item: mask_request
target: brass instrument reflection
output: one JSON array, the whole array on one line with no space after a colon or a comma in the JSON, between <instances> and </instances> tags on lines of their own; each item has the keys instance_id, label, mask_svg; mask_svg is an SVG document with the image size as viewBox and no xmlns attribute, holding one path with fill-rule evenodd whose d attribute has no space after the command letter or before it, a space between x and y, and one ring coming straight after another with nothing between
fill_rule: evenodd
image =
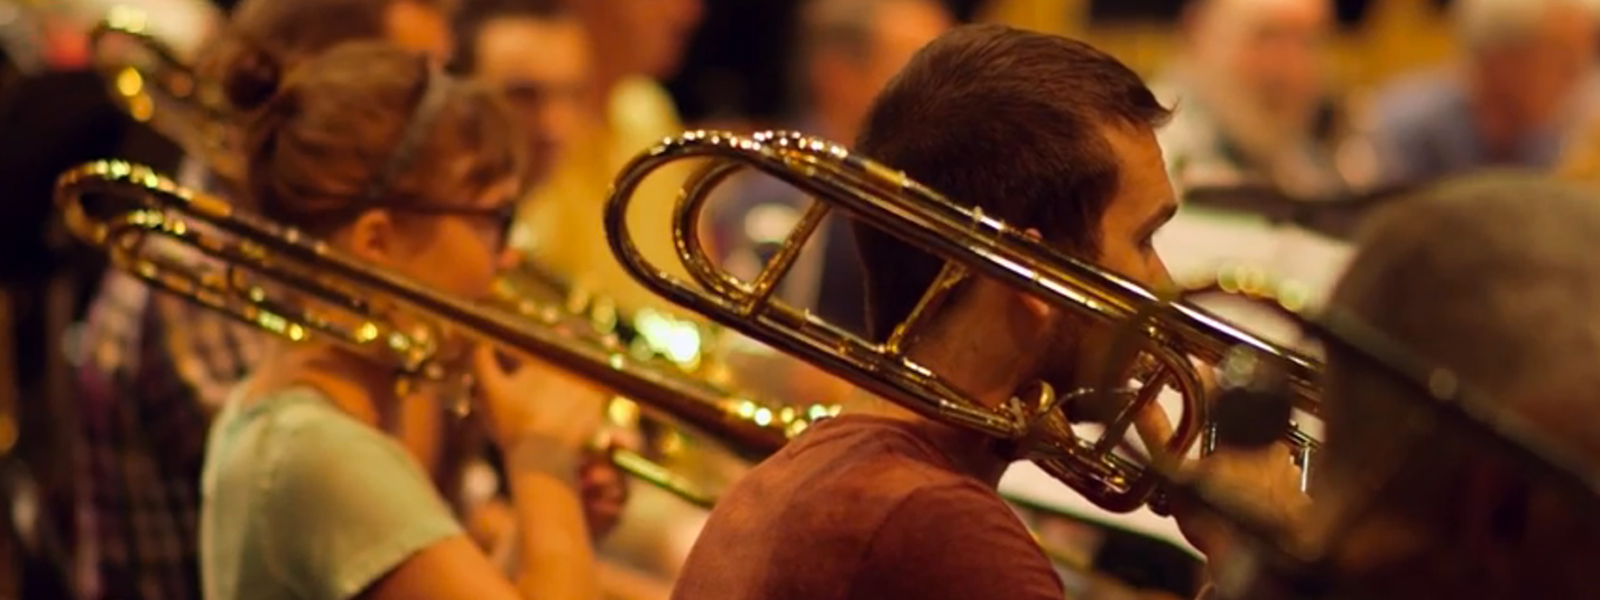
<instances>
[{"instance_id":1,"label":"brass instrument reflection","mask_svg":"<svg viewBox=\"0 0 1600 600\"><path fill-rule=\"evenodd\" d=\"M238 151L238 137L232 126L232 111L219 85L213 79L202 77L194 65L183 60L176 50L153 35L145 12L121 5L112 8L90 33L91 58L94 67L105 79L112 97L133 120L148 123L157 131L205 163L207 167L226 180L239 182L244 174L243 157Z\"/></svg>"},{"instance_id":2,"label":"brass instrument reflection","mask_svg":"<svg viewBox=\"0 0 1600 600\"><path fill-rule=\"evenodd\" d=\"M147 168L118 161L96 161L65 173L57 184L57 200L71 233L109 254L113 265L157 288L221 312L288 341L322 340L339 344L356 353L397 366L406 385L468 386L444 342L457 337L540 358L638 401L644 409L710 436L744 459L756 460L773 452L816 417L832 414L828 406L772 408L709 384L659 361L634 358L561 310L523 314L441 294L395 274L367 265L304 235L234 209L221 199L181 188ZM695 503L708 504L715 494L627 449L609 447L612 459L623 470ZM165 242L191 249L205 258L200 261L176 259L153 242Z\"/></svg>"},{"instance_id":3,"label":"brass instrument reflection","mask_svg":"<svg viewBox=\"0 0 1600 600\"><path fill-rule=\"evenodd\" d=\"M1016 443L1025 457L1105 510L1124 513L1148 504L1159 511L1161 478L1147 464L1181 460L1198 441L1202 454L1213 449L1216 432L1201 376L1191 357L1222 367L1242 359L1271 364L1286 376L1298 407L1316 412L1321 364L1246 332L1205 311L1144 288L1095 266L1062 254L975 209L960 205L898 172L825 141L790 132L743 135L701 131L669 139L641 153L617 179L607 206L606 228L614 252L636 278L669 300L779 349L815 363L867 390L936 420ZM904 343L951 290L974 273L1016 286L1064 309L1126 332L1097 385L1058 393L1044 385L996 411L971 400L904 354ZM860 222L882 229L949 261L911 316L884 342L869 341L773 297L774 289L829 210L840 207ZM816 198L782 247L753 281L743 281L715 265L698 237L699 221L710 191L732 171L753 168L804 190ZM669 225L677 239L678 257L694 281L683 281L642 257L627 226L627 214L640 181L653 171L676 161L712 159L685 188ZM1170 439L1145 443L1151 455L1145 462L1120 454L1126 435L1168 387L1179 392L1183 403ZM1079 437L1067 409L1086 401L1095 406L1116 406L1115 414L1099 419L1105 431L1097 440ZM1279 436L1310 454L1318 443L1285 422L1278 425ZM1129 373L1142 382L1132 388L1121 383Z\"/></svg>"}]
</instances>

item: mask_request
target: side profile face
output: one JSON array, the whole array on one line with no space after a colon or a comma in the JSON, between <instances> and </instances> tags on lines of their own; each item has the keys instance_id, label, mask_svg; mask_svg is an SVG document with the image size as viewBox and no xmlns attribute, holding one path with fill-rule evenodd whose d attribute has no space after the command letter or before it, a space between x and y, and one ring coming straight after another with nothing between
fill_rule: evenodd
<instances>
[{"instance_id":1,"label":"side profile face","mask_svg":"<svg viewBox=\"0 0 1600 600\"><path fill-rule=\"evenodd\" d=\"M1099 254L1092 262L1147 288L1162 290L1172 285L1171 276L1152 243L1155 233L1176 214L1178 204L1166 170L1162 153L1152 129L1116 125L1102 127L1103 134L1117 158L1120 170L1118 186L1099 223ZM1058 319L1052 334L1042 378L1060 391L1073 388L1086 375L1100 357L1090 349L1108 347L1111 331L1095 328L1087 330L1076 319Z\"/></svg>"},{"instance_id":2,"label":"side profile face","mask_svg":"<svg viewBox=\"0 0 1600 600\"><path fill-rule=\"evenodd\" d=\"M516 17L493 20L484 25L476 41L476 76L490 86L502 91L522 122L530 153L531 167L537 177L548 173L559 160L582 124L585 98L590 86L591 62L584 30L578 20L567 18L545 19Z\"/></svg>"},{"instance_id":3,"label":"side profile face","mask_svg":"<svg viewBox=\"0 0 1600 600\"><path fill-rule=\"evenodd\" d=\"M1099 264L1146 287L1161 289L1172 284L1170 275L1152 243L1154 234L1177 213L1177 201L1165 168L1161 149L1152 130L1114 126L1103 128L1104 134L1118 160L1121 169L1117 191L1101 219Z\"/></svg>"},{"instance_id":4,"label":"side profile face","mask_svg":"<svg viewBox=\"0 0 1600 600\"><path fill-rule=\"evenodd\" d=\"M400 273L426 286L455 296L478 300L489 299L498 272L506 261L505 239L518 187L513 179L491 187L477 197L454 201L443 200L428 208L372 209L333 237L357 256Z\"/></svg>"},{"instance_id":5,"label":"side profile face","mask_svg":"<svg viewBox=\"0 0 1600 600\"><path fill-rule=\"evenodd\" d=\"M451 53L452 35L446 15L433 7L407 0L400 0L390 5L384 17L389 41L403 48L427 54L441 63L445 62Z\"/></svg>"}]
</instances>

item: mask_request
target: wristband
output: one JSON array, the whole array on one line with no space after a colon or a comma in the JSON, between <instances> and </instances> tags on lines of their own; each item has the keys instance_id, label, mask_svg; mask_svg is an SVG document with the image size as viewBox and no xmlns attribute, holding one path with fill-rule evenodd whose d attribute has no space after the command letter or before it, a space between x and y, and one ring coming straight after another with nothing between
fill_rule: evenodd
<instances>
[{"instance_id":1,"label":"wristband","mask_svg":"<svg viewBox=\"0 0 1600 600\"><path fill-rule=\"evenodd\" d=\"M518 437L510 446L506 455L508 471L514 472L531 472L550 476L574 489L577 489L577 478L581 456L579 452L569 447L554 437L540 434L530 434Z\"/></svg>"}]
</instances>

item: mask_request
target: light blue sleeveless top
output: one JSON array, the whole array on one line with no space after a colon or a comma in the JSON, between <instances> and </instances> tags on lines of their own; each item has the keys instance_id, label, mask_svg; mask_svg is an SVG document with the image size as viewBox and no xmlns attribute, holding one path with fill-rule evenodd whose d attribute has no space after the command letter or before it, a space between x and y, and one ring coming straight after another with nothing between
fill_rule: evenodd
<instances>
[{"instance_id":1,"label":"light blue sleeveless top","mask_svg":"<svg viewBox=\"0 0 1600 600\"><path fill-rule=\"evenodd\" d=\"M242 408L238 394L227 403L210 429L202 478L201 541L201 577L206 600L348 600L416 553L463 531L420 466L400 444L379 431L346 415L316 389L299 387L282 390Z\"/></svg>"}]
</instances>

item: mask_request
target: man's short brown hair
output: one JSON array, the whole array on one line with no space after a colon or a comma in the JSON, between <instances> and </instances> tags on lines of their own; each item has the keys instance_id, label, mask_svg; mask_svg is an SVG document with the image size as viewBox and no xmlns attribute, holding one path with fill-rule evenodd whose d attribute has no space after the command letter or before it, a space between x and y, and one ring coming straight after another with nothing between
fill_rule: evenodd
<instances>
[{"instance_id":1,"label":"man's short brown hair","mask_svg":"<svg viewBox=\"0 0 1600 600\"><path fill-rule=\"evenodd\" d=\"M1100 128L1112 124L1138 128L1156 128L1170 116L1137 74L1111 56L1076 40L995 25L957 27L922 49L876 99L856 143L856 151L891 166L963 205L975 207L1014 226L1038 229L1045 239L1069 252L1092 256L1098 252L1098 223L1117 189L1120 167ZM939 272L942 261L872 227L856 224L854 229L867 276L868 329L881 341L906 317Z\"/></svg>"}]
</instances>

